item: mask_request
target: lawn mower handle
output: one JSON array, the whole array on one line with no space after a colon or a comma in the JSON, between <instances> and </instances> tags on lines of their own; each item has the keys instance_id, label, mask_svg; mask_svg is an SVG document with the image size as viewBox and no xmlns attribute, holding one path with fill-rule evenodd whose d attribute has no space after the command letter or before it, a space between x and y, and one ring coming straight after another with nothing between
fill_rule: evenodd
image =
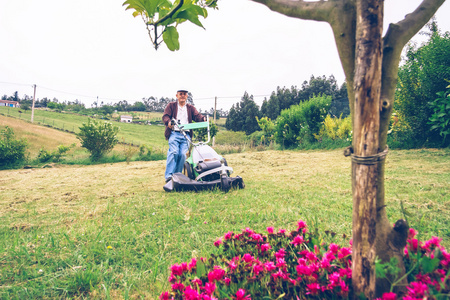
<instances>
[{"instance_id":1,"label":"lawn mower handle","mask_svg":"<svg viewBox=\"0 0 450 300\"><path fill-rule=\"evenodd\" d=\"M193 129L204 128L206 127L197 126L188 126L194 123L186 124L178 124L176 119L172 118L171 122L172 126L176 126L178 129L184 136L188 141L188 143L193 144L191 145L196 146L204 144L208 144L210 141L210 130L209 121L209 117L207 114L206 118L206 122L202 122L205 123L207 123L207 127L206 125L207 130L208 138L206 142L203 142L201 141L197 143L193 143L187 136L185 131L185 127L188 127L187 130ZM189 127L193 127L194 128L189 128Z\"/></svg>"}]
</instances>

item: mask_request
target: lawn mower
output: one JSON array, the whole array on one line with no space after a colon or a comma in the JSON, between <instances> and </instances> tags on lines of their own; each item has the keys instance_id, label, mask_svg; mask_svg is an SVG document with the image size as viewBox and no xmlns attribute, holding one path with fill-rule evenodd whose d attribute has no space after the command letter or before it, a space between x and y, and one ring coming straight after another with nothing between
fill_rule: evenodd
<instances>
[{"instance_id":1,"label":"lawn mower","mask_svg":"<svg viewBox=\"0 0 450 300\"><path fill-rule=\"evenodd\" d=\"M244 188L245 184L240 176L230 177L234 169L228 166L226 159L221 156L211 147L207 145L210 140L210 136L209 117L206 122L202 122L185 124L178 124L176 120L172 119L171 123L175 126L176 130L180 131L188 142L190 154L184 165L184 173L177 173L173 174L171 179L164 186L164 190L168 192L175 191L192 191L211 190L217 188L227 193L230 188ZM185 131L197 129L207 128L208 141L204 142L193 143L187 135Z\"/></svg>"}]
</instances>

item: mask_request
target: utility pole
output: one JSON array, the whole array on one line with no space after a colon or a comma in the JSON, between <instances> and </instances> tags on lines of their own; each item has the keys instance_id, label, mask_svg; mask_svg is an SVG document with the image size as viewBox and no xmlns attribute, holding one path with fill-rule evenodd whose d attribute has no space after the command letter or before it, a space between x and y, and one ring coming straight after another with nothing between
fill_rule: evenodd
<instances>
[{"instance_id":1,"label":"utility pole","mask_svg":"<svg viewBox=\"0 0 450 300\"><path fill-rule=\"evenodd\" d=\"M36 84L33 85L34 89L34 92L32 104L31 120L31 123L35 122L34 121L34 114L35 102L36 88Z\"/></svg>"},{"instance_id":2,"label":"utility pole","mask_svg":"<svg viewBox=\"0 0 450 300\"><path fill-rule=\"evenodd\" d=\"M216 115L217 99L217 95L215 98L214 114L214 125L216 125ZM215 137L214 135L212 142L212 147L216 146L215 145Z\"/></svg>"}]
</instances>

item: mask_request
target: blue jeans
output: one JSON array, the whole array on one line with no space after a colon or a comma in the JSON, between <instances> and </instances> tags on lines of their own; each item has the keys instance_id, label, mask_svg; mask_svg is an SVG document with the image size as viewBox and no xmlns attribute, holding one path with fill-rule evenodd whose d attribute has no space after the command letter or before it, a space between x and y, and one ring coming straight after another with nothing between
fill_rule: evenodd
<instances>
[{"instance_id":1,"label":"blue jeans","mask_svg":"<svg viewBox=\"0 0 450 300\"><path fill-rule=\"evenodd\" d=\"M179 132L173 131L169 138L169 149L167 155L165 178L166 180L171 178L174 173L181 172L183 171L184 164L186 160L186 154L188 151L188 143L183 134ZM185 134L188 136L189 138L189 134Z\"/></svg>"}]
</instances>

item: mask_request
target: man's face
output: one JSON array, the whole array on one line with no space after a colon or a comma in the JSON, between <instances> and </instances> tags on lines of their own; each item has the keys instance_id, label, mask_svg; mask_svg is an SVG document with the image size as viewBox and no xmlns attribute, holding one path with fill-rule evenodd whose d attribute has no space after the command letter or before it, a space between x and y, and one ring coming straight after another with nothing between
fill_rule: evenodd
<instances>
[{"instance_id":1,"label":"man's face","mask_svg":"<svg viewBox=\"0 0 450 300\"><path fill-rule=\"evenodd\" d=\"M177 92L176 96L178 101L179 105L184 106L186 104L187 98L188 96L186 92Z\"/></svg>"}]
</instances>

